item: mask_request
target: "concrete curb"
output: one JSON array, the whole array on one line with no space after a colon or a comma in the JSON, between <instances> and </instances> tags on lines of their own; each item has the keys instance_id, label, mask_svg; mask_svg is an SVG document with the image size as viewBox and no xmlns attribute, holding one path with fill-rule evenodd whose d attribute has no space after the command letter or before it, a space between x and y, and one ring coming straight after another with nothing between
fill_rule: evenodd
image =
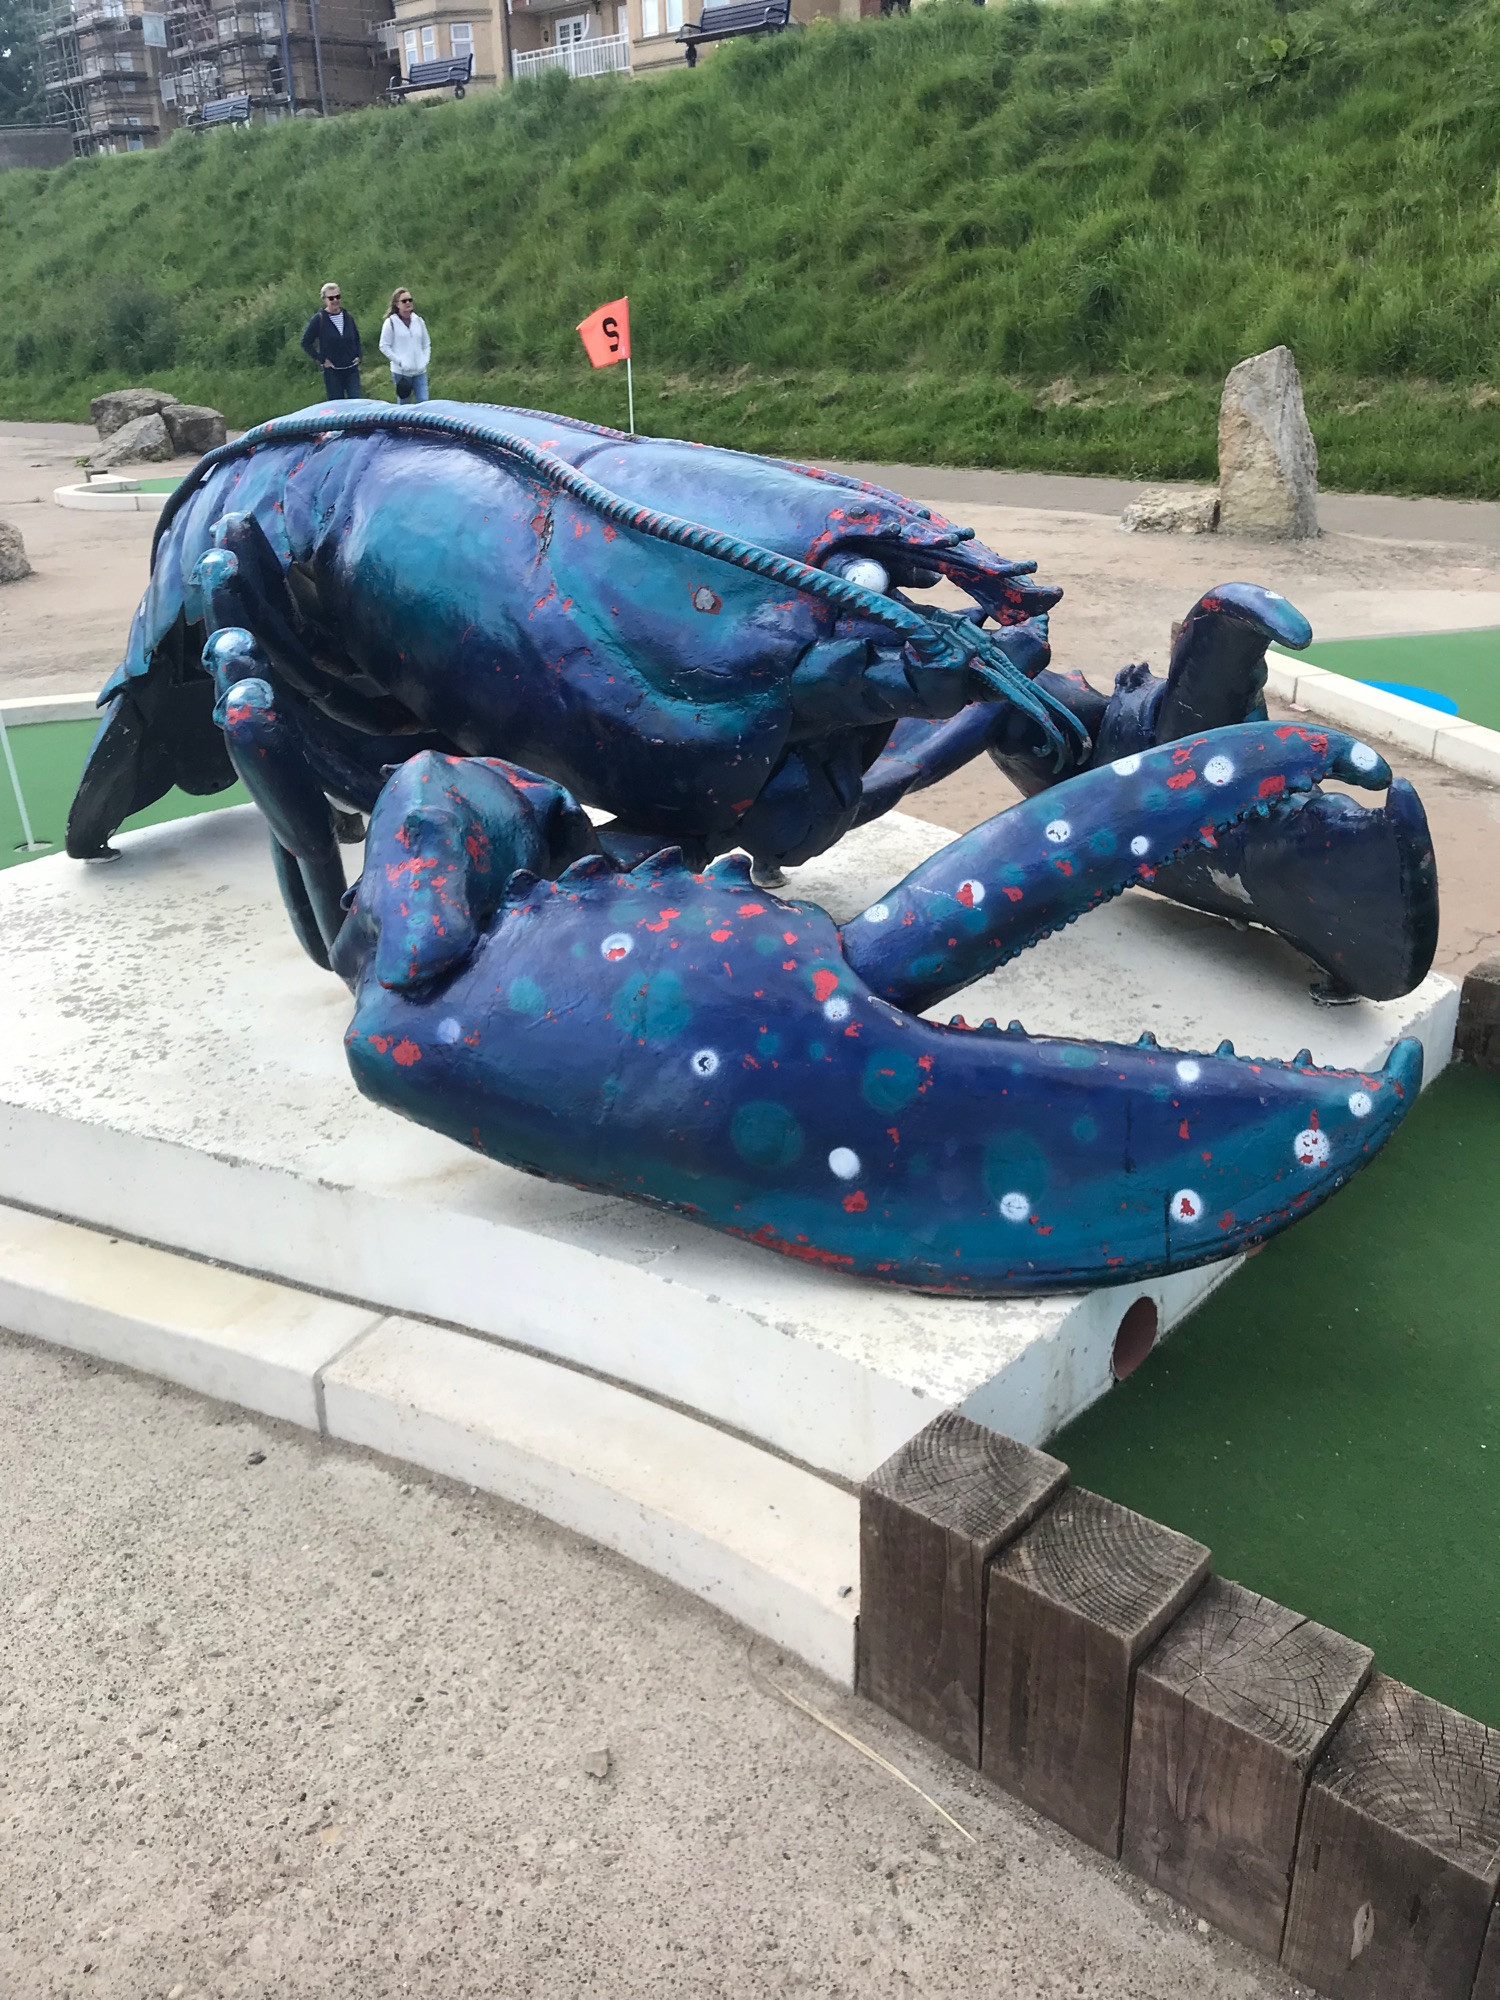
<instances>
[{"instance_id":1,"label":"concrete curb","mask_svg":"<svg viewBox=\"0 0 1500 2000\"><path fill-rule=\"evenodd\" d=\"M0 700L0 716L9 730L30 724L99 719L96 693L77 694L30 697L13 697Z\"/></svg>"},{"instance_id":2,"label":"concrete curb","mask_svg":"<svg viewBox=\"0 0 1500 2000\"><path fill-rule=\"evenodd\" d=\"M568 1367L448 1328L382 1313L0 1204L0 1323L17 1332L94 1356L477 1486L585 1535L696 1594L846 1687L853 1685L858 1573L858 1500L846 1488L686 1414Z\"/></svg>"},{"instance_id":3,"label":"concrete curb","mask_svg":"<svg viewBox=\"0 0 1500 2000\"><path fill-rule=\"evenodd\" d=\"M1267 693L1340 725L1380 738L1467 775L1500 785L1500 732L1328 671L1273 648L1267 655Z\"/></svg>"},{"instance_id":4,"label":"concrete curb","mask_svg":"<svg viewBox=\"0 0 1500 2000\"><path fill-rule=\"evenodd\" d=\"M77 483L53 489L54 503L66 509L80 511L116 511L155 514L160 512L170 495L166 493L114 490L98 491L86 483Z\"/></svg>"}]
</instances>

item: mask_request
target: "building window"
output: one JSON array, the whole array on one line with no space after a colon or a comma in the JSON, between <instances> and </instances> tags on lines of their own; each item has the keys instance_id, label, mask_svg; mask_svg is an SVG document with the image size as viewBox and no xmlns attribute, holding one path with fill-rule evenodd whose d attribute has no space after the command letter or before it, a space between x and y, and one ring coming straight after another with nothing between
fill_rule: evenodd
<instances>
[{"instance_id":1,"label":"building window","mask_svg":"<svg viewBox=\"0 0 1500 2000\"><path fill-rule=\"evenodd\" d=\"M131 115L126 118L126 125L133 128L139 128L142 124L142 120L140 116L136 115Z\"/></svg>"},{"instance_id":2,"label":"building window","mask_svg":"<svg viewBox=\"0 0 1500 2000\"><path fill-rule=\"evenodd\" d=\"M145 150L145 143L143 137L135 135L127 137L126 146L127 152L138 152Z\"/></svg>"},{"instance_id":3,"label":"building window","mask_svg":"<svg viewBox=\"0 0 1500 2000\"><path fill-rule=\"evenodd\" d=\"M588 26L588 15L582 15L574 17L563 17L556 22L556 39L558 47L565 47L582 41L586 37Z\"/></svg>"},{"instance_id":4,"label":"building window","mask_svg":"<svg viewBox=\"0 0 1500 2000\"><path fill-rule=\"evenodd\" d=\"M683 25L684 13L682 0L666 0L666 28L668 33L675 34Z\"/></svg>"},{"instance_id":5,"label":"building window","mask_svg":"<svg viewBox=\"0 0 1500 2000\"><path fill-rule=\"evenodd\" d=\"M641 0L642 22L642 36L647 39L659 36L661 32L660 0Z\"/></svg>"},{"instance_id":6,"label":"building window","mask_svg":"<svg viewBox=\"0 0 1500 2000\"><path fill-rule=\"evenodd\" d=\"M407 30L404 37L405 56L408 74L412 65L419 61L418 46L418 37L415 30Z\"/></svg>"},{"instance_id":7,"label":"building window","mask_svg":"<svg viewBox=\"0 0 1500 2000\"><path fill-rule=\"evenodd\" d=\"M436 59L436 26L426 26L421 29L421 49L423 61L431 61Z\"/></svg>"},{"instance_id":8,"label":"building window","mask_svg":"<svg viewBox=\"0 0 1500 2000\"><path fill-rule=\"evenodd\" d=\"M449 28L451 56L456 59L473 58L473 34L472 25L468 23L453 23Z\"/></svg>"}]
</instances>

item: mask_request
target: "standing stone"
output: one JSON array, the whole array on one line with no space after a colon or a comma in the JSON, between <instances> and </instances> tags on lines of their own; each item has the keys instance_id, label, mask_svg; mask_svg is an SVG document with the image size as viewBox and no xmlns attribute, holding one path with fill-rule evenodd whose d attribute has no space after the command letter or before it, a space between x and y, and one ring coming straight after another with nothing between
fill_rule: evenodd
<instances>
[{"instance_id":1,"label":"standing stone","mask_svg":"<svg viewBox=\"0 0 1500 2000\"><path fill-rule=\"evenodd\" d=\"M22 535L14 525L0 521L0 584L14 582L32 574L33 570L25 552Z\"/></svg>"},{"instance_id":2,"label":"standing stone","mask_svg":"<svg viewBox=\"0 0 1500 2000\"><path fill-rule=\"evenodd\" d=\"M174 454L171 438L161 415L149 414L138 417L119 428L89 456L88 465L90 471L106 470L119 464L170 459Z\"/></svg>"},{"instance_id":3,"label":"standing stone","mask_svg":"<svg viewBox=\"0 0 1500 2000\"><path fill-rule=\"evenodd\" d=\"M226 443L226 421L221 413L209 407L174 403L166 406L160 413L169 433L175 453L199 456Z\"/></svg>"},{"instance_id":4,"label":"standing stone","mask_svg":"<svg viewBox=\"0 0 1500 2000\"><path fill-rule=\"evenodd\" d=\"M1317 459L1315 443L1306 420L1299 374L1290 349L1280 346L1239 363L1225 379L1219 420L1220 528L1223 533L1278 539L1297 539L1317 534Z\"/></svg>"},{"instance_id":5,"label":"standing stone","mask_svg":"<svg viewBox=\"0 0 1500 2000\"><path fill-rule=\"evenodd\" d=\"M90 417L103 441L131 421L144 416L157 414L177 399L169 393L145 386L105 393L90 403Z\"/></svg>"}]
</instances>

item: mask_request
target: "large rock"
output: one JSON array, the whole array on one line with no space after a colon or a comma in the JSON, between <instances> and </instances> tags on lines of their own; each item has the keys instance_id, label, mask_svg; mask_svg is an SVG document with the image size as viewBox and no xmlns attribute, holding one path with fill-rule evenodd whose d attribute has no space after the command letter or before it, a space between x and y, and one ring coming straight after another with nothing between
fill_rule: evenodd
<instances>
[{"instance_id":1,"label":"large rock","mask_svg":"<svg viewBox=\"0 0 1500 2000\"><path fill-rule=\"evenodd\" d=\"M170 434L161 414L148 414L136 418L119 428L91 454L87 462L89 471L102 471L121 464L170 459L175 455Z\"/></svg>"},{"instance_id":2,"label":"large rock","mask_svg":"<svg viewBox=\"0 0 1500 2000\"><path fill-rule=\"evenodd\" d=\"M1120 527L1127 532L1170 532L1190 534L1211 533L1219 523L1219 499L1217 491L1211 488L1183 490L1147 488L1125 507L1120 518Z\"/></svg>"},{"instance_id":3,"label":"large rock","mask_svg":"<svg viewBox=\"0 0 1500 2000\"><path fill-rule=\"evenodd\" d=\"M147 387L136 387L107 393L93 399L90 405L90 415L101 439L106 439L130 422L144 416L155 415L177 400L172 394Z\"/></svg>"},{"instance_id":4,"label":"large rock","mask_svg":"<svg viewBox=\"0 0 1500 2000\"><path fill-rule=\"evenodd\" d=\"M163 408L161 415L169 433L176 453L199 456L226 443L226 424L222 414L210 407L173 403Z\"/></svg>"},{"instance_id":5,"label":"large rock","mask_svg":"<svg viewBox=\"0 0 1500 2000\"><path fill-rule=\"evenodd\" d=\"M25 552L22 535L14 525L0 520L0 584L17 581L34 573Z\"/></svg>"},{"instance_id":6,"label":"large rock","mask_svg":"<svg viewBox=\"0 0 1500 2000\"><path fill-rule=\"evenodd\" d=\"M1317 534L1317 454L1305 414L1300 379L1291 350L1279 346L1239 363L1226 378L1219 417L1220 527L1223 533L1292 540Z\"/></svg>"}]
</instances>

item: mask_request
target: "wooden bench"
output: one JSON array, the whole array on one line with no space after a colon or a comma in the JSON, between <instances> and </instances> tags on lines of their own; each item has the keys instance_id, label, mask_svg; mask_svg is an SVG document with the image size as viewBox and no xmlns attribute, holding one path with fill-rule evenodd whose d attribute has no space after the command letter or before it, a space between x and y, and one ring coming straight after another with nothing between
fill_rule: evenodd
<instances>
[{"instance_id":1,"label":"wooden bench","mask_svg":"<svg viewBox=\"0 0 1500 2000\"><path fill-rule=\"evenodd\" d=\"M472 78L473 56L469 54L461 57L412 63L404 80L400 76L392 77L387 87L387 99L393 104L398 103L413 92L452 87L455 99L462 99Z\"/></svg>"},{"instance_id":2,"label":"wooden bench","mask_svg":"<svg viewBox=\"0 0 1500 2000\"><path fill-rule=\"evenodd\" d=\"M249 122L251 115L251 100L248 94L238 94L204 104L195 122L203 127L242 122Z\"/></svg>"},{"instance_id":3,"label":"wooden bench","mask_svg":"<svg viewBox=\"0 0 1500 2000\"><path fill-rule=\"evenodd\" d=\"M790 0L728 0L728 4L703 7L698 23L685 22L675 39L686 46L686 59L689 67L696 67L698 44L749 35L784 30L790 23Z\"/></svg>"}]
</instances>

